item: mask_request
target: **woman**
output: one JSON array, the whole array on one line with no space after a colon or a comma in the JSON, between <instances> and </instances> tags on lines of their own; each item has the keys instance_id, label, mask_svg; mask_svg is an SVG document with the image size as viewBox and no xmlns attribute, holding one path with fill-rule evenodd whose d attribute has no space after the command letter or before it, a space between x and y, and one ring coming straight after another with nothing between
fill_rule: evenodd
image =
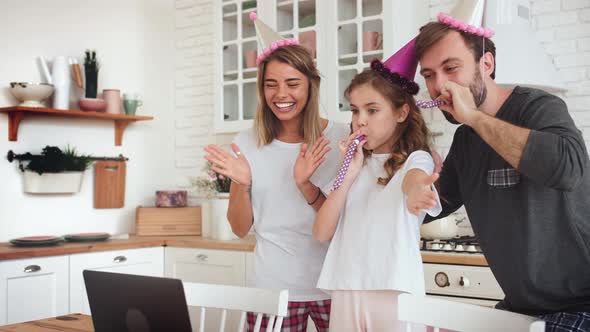
<instances>
[{"instance_id":1,"label":"woman","mask_svg":"<svg viewBox=\"0 0 590 332\"><path fill-rule=\"evenodd\" d=\"M212 144L205 149L209 154L205 158L214 164L213 169L233 180L230 191L228 218L235 234L241 237L245 236L253 225L256 237L255 260L255 286L262 288L289 289L288 315L283 321L283 330L306 330L308 317L312 318L318 331L327 331L329 324L330 296L315 287L328 246L312 239L312 227L316 212L325 199L320 190L337 173L341 160L337 150L330 147L331 143L348 136L349 127L319 117L319 95L320 77L312 57L306 49L289 40L259 59L257 84L259 103L253 127L238 134L232 147L235 157ZM248 315L248 324L251 331L255 321L255 315ZM266 317L261 326L266 327Z\"/></svg>"}]
</instances>

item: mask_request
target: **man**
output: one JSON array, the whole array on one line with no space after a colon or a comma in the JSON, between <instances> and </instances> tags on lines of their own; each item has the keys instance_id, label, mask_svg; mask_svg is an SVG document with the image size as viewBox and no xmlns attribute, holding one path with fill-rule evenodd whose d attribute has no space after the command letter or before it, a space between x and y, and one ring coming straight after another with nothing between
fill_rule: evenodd
<instances>
[{"instance_id":1,"label":"man","mask_svg":"<svg viewBox=\"0 0 590 332\"><path fill-rule=\"evenodd\" d=\"M547 321L547 331L590 331L590 165L587 150L580 131L576 127L563 100L540 90L519 87L507 89L495 84L495 46L487 36L458 30L451 25L439 22L433 22L422 27L416 41L416 53L430 96L445 103L440 109L449 121L461 123L455 134L438 182L443 211L437 218L445 217L464 205L487 261L506 296L497 307L525 314L538 316ZM435 218L426 218L425 223Z\"/></svg>"}]
</instances>

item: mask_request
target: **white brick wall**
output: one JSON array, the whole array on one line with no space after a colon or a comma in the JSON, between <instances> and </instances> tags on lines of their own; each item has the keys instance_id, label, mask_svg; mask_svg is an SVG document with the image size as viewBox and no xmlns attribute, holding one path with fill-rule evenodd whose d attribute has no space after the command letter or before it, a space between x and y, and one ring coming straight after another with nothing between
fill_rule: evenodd
<instances>
[{"instance_id":1,"label":"white brick wall","mask_svg":"<svg viewBox=\"0 0 590 332\"><path fill-rule=\"evenodd\" d=\"M214 33L215 23L213 19L213 11L216 0L175 0L176 13L175 18L175 110L175 153L176 183L179 187L188 187L190 177L200 176L204 161L203 157L204 153L203 148L208 144L217 141L213 130L214 96L214 61L213 57L214 49Z\"/></svg>"},{"instance_id":2,"label":"white brick wall","mask_svg":"<svg viewBox=\"0 0 590 332\"><path fill-rule=\"evenodd\" d=\"M213 10L216 0L176 0L176 63L175 84L176 90L175 125L177 184L182 187L188 185L188 177L200 175L203 162L203 148L207 143L229 144L233 135L215 135L213 129L213 74L213 30L215 26L213 19ZM548 53L552 58L569 89L563 96L577 125L583 130L586 144L590 145L590 0L531 0L534 36L545 46ZM438 110L431 113L424 112L426 119L433 130L444 132L443 136L436 139L436 145L441 148L444 154L450 145L456 126L449 124ZM440 11L449 12L457 0L430 0L430 14L433 19Z\"/></svg>"}]
</instances>

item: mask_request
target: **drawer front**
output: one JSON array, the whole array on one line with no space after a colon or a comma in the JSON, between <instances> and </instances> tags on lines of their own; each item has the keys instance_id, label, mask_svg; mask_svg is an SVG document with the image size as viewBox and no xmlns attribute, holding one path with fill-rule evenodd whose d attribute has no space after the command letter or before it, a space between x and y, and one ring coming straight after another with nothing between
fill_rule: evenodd
<instances>
[{"instance_id":1,"label":"drawer front","mask_svg":"<svg viewBox=\"0 0 590 332\"><path fill-rule=\"evenodd\" d=\"M226 250L217 250L193 248L185 248L167 247L165 250L165 274L167 277L178 278L184 281L210 283L243 286L245 285L245 273L246 259L245 252Z\"/></svg>"}]
</instances>

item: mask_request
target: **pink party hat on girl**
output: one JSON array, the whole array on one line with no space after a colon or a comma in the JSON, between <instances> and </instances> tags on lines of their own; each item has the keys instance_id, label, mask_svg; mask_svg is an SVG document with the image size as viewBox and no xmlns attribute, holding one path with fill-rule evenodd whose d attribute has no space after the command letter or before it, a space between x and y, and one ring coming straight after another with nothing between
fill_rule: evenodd
<instances>
[{"instance_id":1,"label":"pink party hat on girl","mask_svg":"<svg viewBox=\"0 0 590 332\"><path fill-rule=\"evenodd\" d=\"M383 62L377 59L373 60L371 63L371 69L379 73L392 84L399 85L403 90L412 95L416 95L419 90L419 86L414 81L416 71L418 62L415 55L415 37L389 58Z\"/></svg>"},{"instance_id":2,"label":"pink party hat on girl","mask_svg":"<svg viewBox=\"0 0 590 332\"><path fill-rule=\"evenodd\" d=\"M490 38L494 35L494 31L488 28L483 27L484 23L483 21L485 6L485 0L460 0L451 12L451 14L439 13L437 17L438 21L457 30L486 38Z\"/></svg>"},{"instance_id":3,"label":"pink party hat on girl","mask_svg":"<svg viewBox=\"0 0 590 332\"><path fill-rule=\"evenodd\" d=\"M250 19L254 23L257 35L258 41L262 48L262 52L258 55L256 63L258 65L268 56L277 49L284 46L291 45L295 45L299 44L298 40L294 38L284 38L280 36L277 32L273 30L257 17L256 11L249 14Z\"/></svg>"}]
</instances>

